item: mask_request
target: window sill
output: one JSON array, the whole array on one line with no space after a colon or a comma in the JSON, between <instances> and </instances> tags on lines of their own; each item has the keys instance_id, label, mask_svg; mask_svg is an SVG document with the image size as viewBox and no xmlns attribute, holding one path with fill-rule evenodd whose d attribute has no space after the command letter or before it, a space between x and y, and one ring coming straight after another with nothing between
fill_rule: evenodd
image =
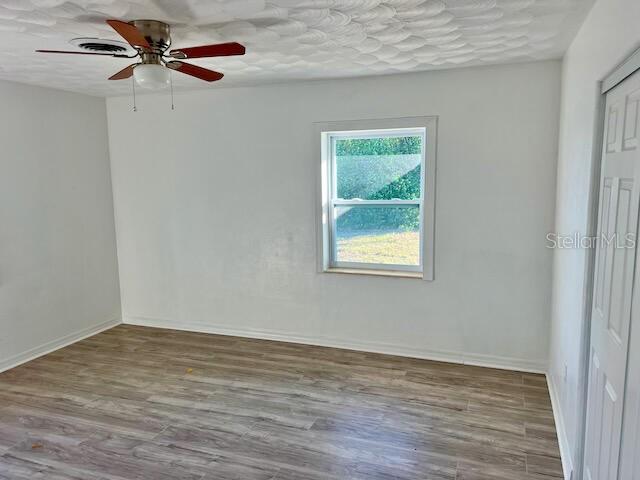
<instances>
[{"instance_id":1,"label":"window sill","mask_svg":"<svg viewBox=\"0 0 640 480\"><path fill-rule=\"evenodd\" d=\"M362 275L377 276L401 278L423 279L423 273L421 272L402 271L392 270L357 269L341 268L329 268L323 271L326 273L332 273L356 275Z\"/></svg>"}]
</instances>

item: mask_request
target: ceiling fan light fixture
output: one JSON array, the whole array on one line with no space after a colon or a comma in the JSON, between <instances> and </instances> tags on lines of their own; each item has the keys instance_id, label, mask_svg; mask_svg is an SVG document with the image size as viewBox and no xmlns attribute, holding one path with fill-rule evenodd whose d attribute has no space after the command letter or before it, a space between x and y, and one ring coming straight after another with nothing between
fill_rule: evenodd
<instances>
[{"instance_id":1,"label":"ceiling fan light fixture","mask_svg":"<svg viewBox=\"0 0 640 480\"><path fill-rule=\"evenodd\" d=\"M168 87L170 82L170 74L169 69L162 65L156 64L138 64L133 71L133 75L136 82L140 87L148 89L159 90Z\"/></svg>"}]
</instances>

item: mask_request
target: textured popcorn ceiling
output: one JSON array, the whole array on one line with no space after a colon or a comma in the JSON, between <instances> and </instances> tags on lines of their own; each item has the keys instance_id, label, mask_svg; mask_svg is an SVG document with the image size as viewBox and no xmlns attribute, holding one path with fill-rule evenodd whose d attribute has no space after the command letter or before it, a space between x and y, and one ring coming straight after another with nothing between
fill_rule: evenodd
<instances>
[{"instance_id":1,"label":"textured popcorn ceiling","mask_svg":"<svg viewBox=\"0 0 640 480\"><path fill-rule=\"evenodd\" d=\"M235 40L248 47L246 56L214 59L196 59L193 63L222 71L226 75L219 85L253 84L302 78L328 78L395 73L461 66L560 58L593 0L225 0L0 0L0 78L96 95L130 94L131 81L107 81L108 76L129 64L130 60L105 57L34 54L35 48L74 49L67 41L75 37L120 38L103 21L108 18L161 20L171 24L174 48ZM177 73L173 75L176 89L211 88L210 84Z\"/></svg>"}]
</instances>

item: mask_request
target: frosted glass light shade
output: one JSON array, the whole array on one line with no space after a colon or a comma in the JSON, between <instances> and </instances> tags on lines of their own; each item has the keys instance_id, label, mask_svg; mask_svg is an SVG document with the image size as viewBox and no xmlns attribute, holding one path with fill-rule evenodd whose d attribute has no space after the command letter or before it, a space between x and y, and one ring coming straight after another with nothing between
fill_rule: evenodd
<instances>
[{"instance_id":1,"label":"frosted glass light shade","mask_svg":"<svg viewBox=\"0 0 640 480\"><path fill-rule=\"evenodd\" d=\"M134 67L133 75L136 82L140 87L151 89L160 89L165 88L169 85L170 79L170 72L165 66L156 64L141 64Z\"/></svg>"}]
</instances>

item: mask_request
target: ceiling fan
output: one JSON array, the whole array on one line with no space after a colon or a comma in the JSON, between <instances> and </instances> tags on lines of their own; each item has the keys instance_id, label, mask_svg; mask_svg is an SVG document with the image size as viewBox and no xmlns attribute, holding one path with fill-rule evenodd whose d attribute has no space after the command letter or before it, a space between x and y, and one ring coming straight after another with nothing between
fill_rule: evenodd
<instances>
[{"instance_id":1,"label":"ceiling fan","mask_svg":"<svg viewBox=\"0 0 640 480\"><path fill-rule=\"evenodd\" d=\"M96 43L85 44L87 49L96 51L79 51L37 50L37 52L48 53L91 55L98 55L122 58L134 58L139 57L140 62L132 64L111 76L108 80L121 80L133 77L140 86L153 89L162 88L168 85L170 81L170 69L210 82L219 80L223 77L222 73L184 62L185 59L240 55L245 55L245 46L235 42L176 49L169 50L171 44L170 25L156 20L136 20L129 22L117 20L106 20L106 22L138 52L132 56L124 53L117 53L118 49ZM119 52L127 50L120 47Z\"/></svg>"}]
</instances>

